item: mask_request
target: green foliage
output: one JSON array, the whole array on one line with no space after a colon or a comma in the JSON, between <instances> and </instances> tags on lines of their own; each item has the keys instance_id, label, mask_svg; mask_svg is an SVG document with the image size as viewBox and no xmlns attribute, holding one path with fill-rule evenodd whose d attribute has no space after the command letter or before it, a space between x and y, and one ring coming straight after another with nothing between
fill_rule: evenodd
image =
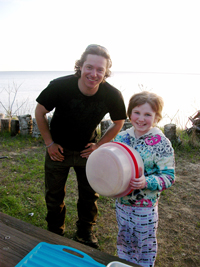
<instances>
[{"instance_id":1,"label":"green foliage","mask_svg":"<svg viewBox=\"0 0 200 267\"><path fill-rule=\"evenodd\" d=\"M45 214L44 188L43 183L44 156L45 150L41 139L37 140L29 136L24 137L19 135L12 138L8 133L0 133L0 155L5 157L4 159L0 159L1 173L0 175L1 185L0 211L25 221L33 223L38 226L46 227L44 223L44 218L41 219L41 214L43 218ZM34 213L34 216L30 216L29 213Z\"/></svg>"},{"instance_id":2,"label":"green foliage","mask_svg":"<svg viewBox=\"0 0 200 267\"><path fill-rule=\"evenodd\" d=\"M186 131L183 131L179 129L177 130L177 134L179 141L179 142L174 145L174 148L177 153L182 152L186 152L191 153L190 156L190 158L193 154L194 153L198 152L200 148L200 134L193 132L193 134L189 135L188 135Z\"/></svg>"}]
</instances>

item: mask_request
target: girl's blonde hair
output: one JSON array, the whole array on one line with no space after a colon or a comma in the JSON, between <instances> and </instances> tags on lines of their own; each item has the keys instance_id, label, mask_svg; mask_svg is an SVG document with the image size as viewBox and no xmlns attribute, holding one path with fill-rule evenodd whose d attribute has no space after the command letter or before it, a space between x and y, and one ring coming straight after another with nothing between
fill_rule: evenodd
<instances>
[{"instance_id":1,"label":"girl's blonde hair","mask_svg":"<svg viewBox=\"0 0 200 267\"><path fill-rule=\"evenodd\" d=\"M142 91L142 92L135 94L130 98L128 107L127 111L127 115L129 118L130 119L132 111L132 109L136 107L144 104L147 103L151 106L152 110L156 113L156 122L158 123L162 118L162 111L164 104L163 98L159 96L154 93L146 91Z\"/></svg>"}]
</instances>

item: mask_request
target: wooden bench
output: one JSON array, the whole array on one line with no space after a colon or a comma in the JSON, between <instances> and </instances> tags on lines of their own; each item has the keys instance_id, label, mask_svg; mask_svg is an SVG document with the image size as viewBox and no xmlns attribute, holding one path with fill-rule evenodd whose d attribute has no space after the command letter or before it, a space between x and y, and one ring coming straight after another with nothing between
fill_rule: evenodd
<instances>
[{"instance_id":1,"label":"wooden bench","mask_svg":"<svg viewBox=\"0 0 200 267\"><path fill-rule=\"evenodd\" d=\"M106 266L113 261L117 261L131 266L140 267L138 265L122 260L115 256L102 252L101 251L79 243L75 241L55 234L43 229L39 228L35 226L12 217L0 212L0 267L13 267L17 265L31 250L41 242L46 242L46 243L62 245L76 249L85 253L91 257L98 262Z\"/></svg>"}]
</instances>

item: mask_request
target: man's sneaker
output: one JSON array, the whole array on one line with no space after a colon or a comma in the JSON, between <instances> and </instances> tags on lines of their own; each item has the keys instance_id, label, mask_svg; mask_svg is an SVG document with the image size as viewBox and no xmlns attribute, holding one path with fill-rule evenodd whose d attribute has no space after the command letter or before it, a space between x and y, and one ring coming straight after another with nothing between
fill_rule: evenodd
<instances>
[{"instance_id":1,"label":"man's sneaker","mask_svg":"<svg viewBox=\"0 0 200 267\"><path fill-rule=\"evenodd\" d=\"M86 245L90 246L94 248L98 248L99 246L98 241L96 237L92 231L83 231L85 232L78 230L77 231L75 235L75 240Z\"/></svg>"}]
</instances>

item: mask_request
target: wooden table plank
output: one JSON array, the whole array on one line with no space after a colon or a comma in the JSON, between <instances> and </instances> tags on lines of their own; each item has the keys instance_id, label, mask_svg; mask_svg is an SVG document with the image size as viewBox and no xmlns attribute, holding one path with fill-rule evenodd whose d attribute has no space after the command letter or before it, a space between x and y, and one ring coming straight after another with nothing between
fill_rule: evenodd
<instances>
[{"instance_id":1,"label":"wooden table plank","mask_svg":"<svg viewBox=\"0 0 200 267\"><path fill-rule=\"evenodd\" d=\"M139 265L133 264L119 258L90 247L79 243L73 240L63 237L20 220L0 212L0 267L10 267L14 266L24 258L38 243L42 242L46 242L52 244L57 244L72 247L83 252L87 254L95 260L102 264L106 265L113 261L118 261L127 264L131 266L139 267Z\"/></svg>"}]
</instances>

